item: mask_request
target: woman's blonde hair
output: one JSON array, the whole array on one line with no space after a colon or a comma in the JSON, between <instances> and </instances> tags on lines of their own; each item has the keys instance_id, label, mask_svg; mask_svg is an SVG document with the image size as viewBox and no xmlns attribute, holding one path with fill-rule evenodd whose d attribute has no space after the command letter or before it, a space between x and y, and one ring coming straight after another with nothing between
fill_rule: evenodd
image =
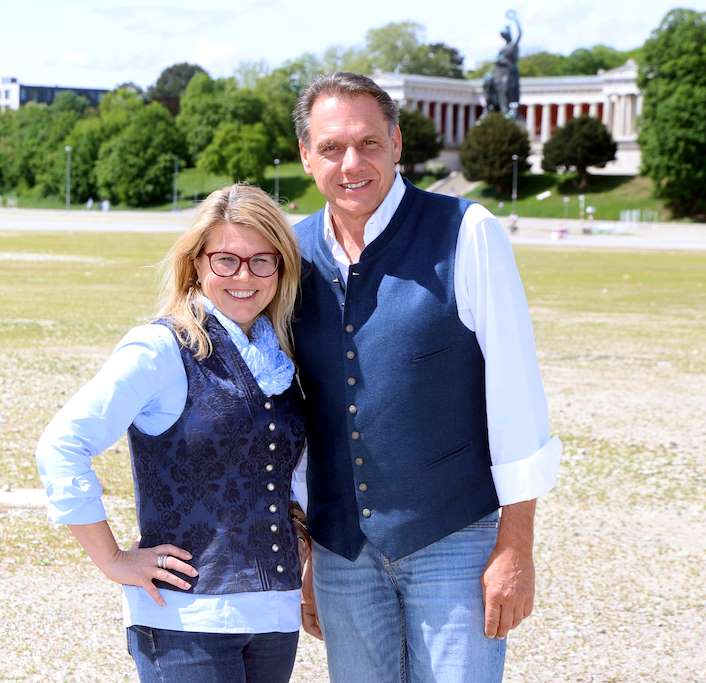
<instances>
[{"instance_id":1,"label":"woman's blonde hair","mask_svg":"<svg viewBox=\"0 0 706 683\"><path fill-rule=\"evenodd\" d=\"M293 352L290 323L298 291L300 271L300 257L293 232L277 204L262 189L244 184L235 184L212 192L200 206L193 226L179 237L166 256L164 263L165 270L161 290L158 317L169 317L173 323L176 334L181 343L192 350L197 361L207 357L212 353L212 344L204 326L206 315L201 299L203 293L199 282L195 264L213 230L222 223L242 225L253 229L268 241L281 255L278 286L274 297L264 312L270 318L282 349L291 357Z\"/></svg>"}]
</instances>

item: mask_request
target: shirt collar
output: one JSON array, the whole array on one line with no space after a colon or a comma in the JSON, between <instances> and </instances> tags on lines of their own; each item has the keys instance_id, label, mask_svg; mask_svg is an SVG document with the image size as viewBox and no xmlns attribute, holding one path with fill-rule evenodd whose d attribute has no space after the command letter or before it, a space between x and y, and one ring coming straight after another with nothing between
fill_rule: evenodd
<instances>
[{"instance_id":1,"label":"shirt collar","mask_svg":"<svg viewBox=\"0 0 706 683\"><path fill-rule=\"evenodd\" d=\"M402 201L406 188L400 174L396 173L392 186L382 202L368 220L364 229L364 245L366 246L380 235L387 226ZM324 239L326 243L333 252L342 251L336 239L331 219L329 203L326 203L324 211ZM338 261L340 255L334 253Z\"/></svg>"}]
</instances>

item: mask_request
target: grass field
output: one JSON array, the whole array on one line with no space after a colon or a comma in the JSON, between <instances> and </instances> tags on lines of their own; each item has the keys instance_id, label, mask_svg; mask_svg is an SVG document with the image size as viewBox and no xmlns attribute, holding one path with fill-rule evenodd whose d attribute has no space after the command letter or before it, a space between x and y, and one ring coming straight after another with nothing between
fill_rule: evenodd
<instances>
[{"instance_id":1,"label":"grass field","mask_svg":"<svg viewBox=\"0 0 706 683\"><path fill-rule=\"evenodd\" d=\"M703 605L703 492L706 481L702 452L706 429L703 417L706 370L706 252L651 252L522 247L515 250L531 309L554 432L562 438L565 448L560 485L541 503L538 524L539 615L517 633L508 665L507 683L535 681L617 681L662 680L660 672L670 671L669 679L693 681L700 670L700 638L683 628L685 618L691 624ZM94 373L126 330L153 314L159 261L174 238L170 234L0 233L0 488L39 487L33 453L39 434L54 413ZM121 649L117 595L98 578L66 532L52 529L39 511L0 512L0 540L4 557L0 575L22 589L22 576L36 576L44 602L54 605L52 575L93 577L96 592L81 610L83 620L105 602L115 623L96 622L92 628L105 639L89 653L103 663L102 679L128 681L132 665ZM94 462L105 489L112 523L122 544L130 543L136 533L128 452L123 438ZM21 659L25 670L49 660L71 672L77 657L57 651L48 640L20 655L10 634L0 644ZM40 633L48 617L41 606L27 604L28 633ZM8 609L25 597L12 593ZM296 681L327 680L295 676Z\"/></svg>"},{"instance_id":2,"label":"grass field","mask_svg":"<svg viewBox=\"0 0 706 683\"><path fill-rule=\"evenodd\" d=\"M517 214L521 216L555 218L579 218L580 207L578 197L583 193L585 197L585 207L592 206L595 210L594 217L599 220L619 220L621 211L630 210L650 211L656 217L651 220L666 221L670 219L670 213L664 206L663 201L653 197L653 185L650 179L638 176L592 176L588 187L584 192L580 192L571 181L563 181L560 177L549 174L537 175L527 174L519 177L518 186ZM466 196L481 202L492 212L500 216L507 216L513 211L510 198L497 199L491 188L482 183ZM550 190L551 196L543 200L537 199L537 195Z\"/></svg>"}]
</instances>

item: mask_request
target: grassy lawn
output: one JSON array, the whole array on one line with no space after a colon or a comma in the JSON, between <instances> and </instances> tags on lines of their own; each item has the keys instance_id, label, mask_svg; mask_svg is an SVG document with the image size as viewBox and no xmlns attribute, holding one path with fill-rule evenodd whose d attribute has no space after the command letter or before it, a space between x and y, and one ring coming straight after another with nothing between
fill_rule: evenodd
<instances>
[{"instance_id":1,"label":"grassy lawn","mask_svg":"<svg viewBox=\"0 0 706 683\"><path fill-rule=\"evenodd\" d=\"M519 178L518 187L517 214L521 216L556 218L579 218L579 194L585 194L585 207L595 207L595 218L599 220L619 220L621 210L646 210L656 212L660 221L669 220L670 216L662 201L652 196L652 183L650 179L638 176L592 176L587 190L581 193L570 180L562 182L561 178L551 174L536 175L526 174ZM467 196L480 202L497 215L503 216L510 215L512 208L511 199L507 197L500 199L496 197L492 189L482 183ZM537 195L550 190L551 196L543 200L537 199ZM565 203L564 197L569 198Z\"/></svg>"}]
</instances>

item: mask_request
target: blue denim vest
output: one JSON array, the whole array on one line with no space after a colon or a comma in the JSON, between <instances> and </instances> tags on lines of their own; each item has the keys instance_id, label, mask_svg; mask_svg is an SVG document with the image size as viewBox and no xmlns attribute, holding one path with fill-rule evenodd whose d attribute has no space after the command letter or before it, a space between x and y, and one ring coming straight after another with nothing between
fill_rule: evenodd
<instances>
[{"instance_id":1,"label":"blue denim vest","mask_svg":"<svg viewBox=\"0 0 706 683\"><path fill-rule=\"evenodd\" d=\"M197 579L181 576L192 585L191 593L214 594L296 589L301 585L296 539L288 514L292 472L299 459L304 443L301 391L295 382L281 396L265 397L226 331L212 315L204 323L213 345L212 355L198 362L188 348L180 348L189 389L183 413L172 427L156 437L144 434L132 424L128 431L142 548L169 542L184 548L194 555L190 563L200 571ZM175 590L172 585L157 581L158 587ZM167 319L158 322L170 327Z\"/></svg>"},{"instance_id":2,"label":"blue denim vest","mask_svg":"<svg viewBox=\"0 0 706 683\"><path fill-rule=\"evenodd\" d=\"M359 263L350 267L347 287L342 283L337 266L323 236L323 211L295 226L303 255L301 301L293 322L295 345L306 406L308 449L308 526L317 542L344 557L354 560L366 539L392 559L403 557L481 518L499 507L491 472L485 399L484 360L475 335L459 320L454 289L454 262L459 229L468 202L424 192L407 183L404 198L385 230L363 250Z\"/></svg>"}]
</instances>

